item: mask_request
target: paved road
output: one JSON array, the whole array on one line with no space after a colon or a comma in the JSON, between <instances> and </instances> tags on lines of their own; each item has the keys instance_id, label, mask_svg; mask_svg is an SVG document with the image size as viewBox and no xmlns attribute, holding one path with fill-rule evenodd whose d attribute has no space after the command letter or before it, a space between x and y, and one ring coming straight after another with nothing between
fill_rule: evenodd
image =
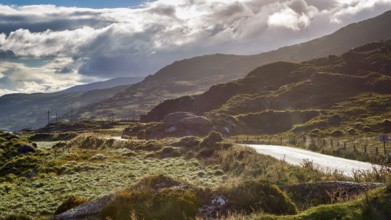
<instances>
[{"instance_id":1,"label":"paved road","mask_svg":"<svg viewBox=\"0 0 391 220\"><path fill-rule=\"evenodd\" d=\"M277 159L284 159L288 163L295 165L301 165L304 159L308 159L314 163L314 164L322 169L329 169L334 170L336 169L341 171L347 176L353 176L353 170L372 170L374 165L370 163L353 160L346 159L323 154L317 153L310 151L297 148L281 146L269 145L260 145L248 144L248 146L254 149L261 154L269 155Z\"/></svg>"}]
</instances>

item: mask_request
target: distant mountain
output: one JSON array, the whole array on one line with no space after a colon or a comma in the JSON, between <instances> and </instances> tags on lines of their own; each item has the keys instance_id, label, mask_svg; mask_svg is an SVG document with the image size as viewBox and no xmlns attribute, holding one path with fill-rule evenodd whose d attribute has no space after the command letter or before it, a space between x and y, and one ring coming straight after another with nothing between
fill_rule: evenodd
<instances>
[{"instance_id":1,"label":"distant mountain","mask_svg":"<svg viewBox=\"0 0 391 220\"><path fill-rule=\"evenodd\" d=\"M47 124L47 111L50 110L50 120L55 120L56 112L59 118L60 117L65 120L70 120L71 115L70 111L103 99L108 98L126 89L129 86L119 86L114 88L94 90L83 92L73 92L63 93L65 92L47 93L21 94L13 94L5 95L0 97L0 129L7 130L19 130L25 128L38 128Z\"/></svg>"},{"instance_id":2,"label":"distant mountain","mask_svg":"<svg viewBox=\"0 0 391 220\"><path fill-rule=\"evenodd\" d=\"M292 46L284 47L274 51L248 56L227 55L219 54L197 57L175 62L163 68L153 75L148 77L143 81L132 86L110 98L91 104L76 111L78 119L88 119L92 117L103 119L113 116L117 118L128 118L130 114L142 114L150 110L156 105L167 99L171 99L186 95L190 95L200 93L205 91L213 85L226 82L243 77L247 73L262 65L273 62L280 61L299 62L331 55L339 55L351 49L367 43L382 40L386 40L391 39L391 10L377 17L357 23L351 24L329 35L304 43Z\"/></svg>"},{"instance_id":3,"label":"distant mountain","mask_svg":"<svg viewBox=\"0 0 391 220\"><path fill-rule=\"evenodd\" d=\"M217 124L234 133L252 133L259 134L284 132L292 129L292 131L319 134L340 135L346 133L352 134L374 132L391 132L391 40L371 43L349 51L341 56L330 56L300 63L278 62L265 65L254 70L241 79L233 81L229 83L212 86L208 91L200 95L188 96L166 101L155 107L144 117L144 121L160 121L172 112L190 112L200 115L205 115Z\"/></svg>"},{"instance_id":4,"label":"distant mountain","mask_svg":"<svg viewBox=\"0 0 391 220\"><path fill-rule=\"evenodd\" d=\"M81 92L82 92L94 90L99 89L103 89L112 88L117 86L130 85L137 83L143 80L145 78L143 77L119 77L121 78L116 78L105 81L75 86L71 87L60 92L64 93Z\"/></svg>"}]
</instances>

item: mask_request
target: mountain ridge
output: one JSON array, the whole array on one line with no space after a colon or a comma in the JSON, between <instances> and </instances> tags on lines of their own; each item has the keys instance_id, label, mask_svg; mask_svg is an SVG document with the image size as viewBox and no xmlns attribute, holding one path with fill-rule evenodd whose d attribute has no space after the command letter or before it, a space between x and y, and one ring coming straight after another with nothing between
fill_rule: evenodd
<instances>
[{"instance_id":1,"label":"mountain ridge","mask_svg":"<svg viewBox=\"0 0 391 220\"><path fill-rule=\"evenodd\" d=\"M236 125L236 132L255 133L265 133L283 132L293 129L298 132L310 132L314 129L326 130L331 133L331 129L344 128L346 133L353 129L357 132L374 131L391 130L391 101L385 101L386 97L391 100L391 40L370 43L351 50L340 56L329 56L299 63L281 62L270 63L260 67L247 74L244 78L227 83L213 86L206 92L198 95L186 96L166 101L158 105L143 117L143 122L162 121L167 115L177 112L189 112L199 115L207 116L210 120L214 118L229 117Z\"/></svg>"},{"instance_id":2,"label":"mountain ridge","mask_svg":"<svg viewBox=\"0 0 391 220\"><path fill-rule=\"evenodd\" d=\"M211 86L240 78L257 67L271 62L282 61L298 62L330 55L340 55L344 52L350 49L374 41L391 39L391 30L387 27L391 26L391 10L376 17L343 27L332 34L303 43L291 46L283 47L277 50L254 55L228 55L220 54L208 55L177 61L163 68L153 75L151 75L141 82L131 86L124 91L110 98L89 105L80 109L76 113L79 120L88 119L93 115L101 119L107 119L113 114L118 118L127 118L131 111L139 115L144 114L158 104L165 100L204 92Z\"/></svg>"},{"instance_id":3,"label":"mountain ridge","mask_svg":"<svg viewBox=\"0 0 391 220\"><path fill-rule=\"evenodd\" d=\"M120 78L115 78L103 81L91 83L80 85L74 86L58 92L63 93L80 92L84 92L99 89L106 89L115 87L119 86L130 85L137 83L143 80L145 78L143 77L118 77Z\"/></svg>"}]
</instances>

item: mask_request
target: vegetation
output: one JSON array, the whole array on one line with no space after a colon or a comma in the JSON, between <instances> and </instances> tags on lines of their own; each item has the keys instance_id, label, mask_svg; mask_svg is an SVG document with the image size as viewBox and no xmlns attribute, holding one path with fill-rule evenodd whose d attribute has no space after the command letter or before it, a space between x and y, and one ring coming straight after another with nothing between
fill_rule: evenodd
<instances>
[{"instance_id":1,"label":"vegetation","mask_svg":"<svg viewBox=\"0 0 391 220\"><path fill-rule=\"evenodd\" d=\"M159 121L172 112L184 111L206 116L213 122L220 121L216 125L216 129L231 135L246 134L277 134L289 131L298 134L311 134L319 136L332 136L336 137L372 133L378 133L391 131L390 96L391 91L389 73L391 68L388 64L390 55L391 41L383 41L368 44L349 51L339 57L333 56L311 60L297 64L286 62L271 63L257 68L243 78L229 83L212 86L208 91L200 95L188 96L166 101L157 106L146 115L145 121Z\"/></svg>"},{"instance_id":2,"label":"vegetation","mask_svg":"<svg viewBox=\"0 0 391 220\"><path fill-rule=\"evenodd\" d=\"M298 212L296 205L292 202L290 198L285 195L276 185L273 185L265 181L260 182L258 181L247 181L231 186L227 188L220 189L222 195L224 195L227 199L231 213L236 213L249 214L255 212L271 213L280 215L295 214Z\"/></svg>"},{"instance_id":3,"label":"vegetation","mask_svg":"<svg viewBox=\"0 0 391 220\"><path fill-rule=\"evenodd\" d=\"M88 200L81 198L80 198L76 196L71 196L65 200L56 210L54 213L55 215L60 214L71 209L76 207L87 202Z\"/></svg>"},{"instance_id":4,"label":"vegetation","mask_svg":"<svg viewBox=\"0 0 391 220\"><path fill-rule=\"evenodd\" d=\"M227 140L226 136L243 134L254 135L253 139L241 136L232 137L238 143L277 143L302 147L315 151L368 161L390 163L389 148L374 148L373 139L378 133L391 131L390 61L391 41L375 42L349 51L341 56L330 56L299 63L282 62L270 63L283 55L287 60L312 57L317 45L341 53L340 48L325 47L322 42L330 42L330 37L299 46L307 51L297 58L296 46L280 49L270 59L260 55L250 57L250 61L239 56L223 55L204 56L175 63L162 69L158 73L112 97L109 102L98 102L73 112L69 122L65 122L68 115L63 116L64 121L49 124L39 130L25 129L18 134L0 132L0 219L47 219L56 214L74 213L78 206L102 197L106 199L89 217L109 219L354 219L391 219L391 201L390 171L387 165L369 172L356 172L353 177L344 176L338 171L318 171L310 161L304 161L302 166L293 166ZM269 63L254 70L245 77L229 83L212 86L207 93L168 100L160 104L142 118L143 123L132 121L116 121L114 115L129 119L130 110L138 113L165 99L202 91L214 83L238 78L245 70L252 69L260 63ZM60 99L80 100L97 94L71 93ZM343 39L347 32L363 33L351 26L332 35ZM107 119L99 121L73 121L74 114L76 118ZM0 102L20 97L24 94L1 97ZM38 96L34 100L43 107L48 106ZM346 47L359 43L351 39ZM360 25L369 25L370 20ZM382 18L391 16L387 12ZM42 123L42 117L36 121Z\"/></svg>"},{"instance_id":5,"label":"vegetation","mask_svg":"<svg viewBox=\"0 0 391 220\"><path fill-rule=\"evenodd\" d=\"M102 217L114 219L169 219L194 219L197 214L200 207L200 202L195 191L170 178L161 175L157 176L148 177L131 189L117 193L114 199L107 204L102 211Z\"/></svg>"}]
</instances>

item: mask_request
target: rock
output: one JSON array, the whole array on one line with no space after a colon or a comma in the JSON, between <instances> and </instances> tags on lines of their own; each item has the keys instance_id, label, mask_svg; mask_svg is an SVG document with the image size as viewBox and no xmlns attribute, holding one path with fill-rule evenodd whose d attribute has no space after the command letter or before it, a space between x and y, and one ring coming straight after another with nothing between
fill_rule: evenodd
<instances>
[{"instance_id":1,"label":"rock","mask_svg":"<svg viewBox=\"0 0 391 220\"><path fill-rule=\"evenodd\" d=\"M189 112L173 112L175 113L168 114L163 120L165 123L173 126L178 125L184 125L203 126L211 126L211 124L209 120L201 116L199 116Z\"/></svg>"},{"instance_id":2,"label":"rock","mask_svg":"<svg viewBox=\"0 0 391 220\"><path fill-rule=\"evenodd\" d=\"M113 197L113 195L108 195L89 202L83 204L53 217L52 220L101 220L100 213L103 208Z\"/></svg>"},{"instance_id":3,"label":"rock","mask_svg":"<svg viewBox=\"0 0 391 220\"><path fill-rule=\"evenodd\" d=\"M190 118L196 116L192 113L188 112L173 112L175 113L171 113L164 117L163 122L174 125L186 118Z\"/></svg>"},{"instance_id":4,"label":"rock","mask_svg":"<svg viewBox=\"0 0 391 220\"><path fill-rule=\"evenodd\" d=\"M34 153L37 151L32 147L31 146L24 144L26 145L22 145L18 147L18 153L21 154Z\"/></svg>"},{"instance_id":5,"label":"rock","mask_svg":"<svg viewBox=\"0 0 391 220\"><path fill-rule=\"evenodd\" d=\"M212 124L207 118L193 114L194 113L184 112L176 112L170 114L166 116L163 120L164 123L169 126L165 131L166 132L175 135L175 134L186 135L204 135L208 133L213 129L213 125Z\"/></svg>"},{"instance_id":6,"label":"rock","mask_svg":"<svg viewBox=\"0 0 391 220\"><path fill-rule=\"evenodd\" d=\"M225 213L227 208L228 203L228 199L226 198L222 195L214 195L209 199L208 203L203 206L203 207L199 209L199 214L208 218L211 218L219 216L221 214Z\"/></svg>"},{"instance_id":7,"label":"rock","mask_svg":"<svg viewBox=\"0 0 391 220\"><path fill-rule=\"evenodd\" d=\"M173 132L174 132L178 129L174 126L171 127L166 129L165 130L165 131L170 133Z\"/></svg>"}]
</instances>

